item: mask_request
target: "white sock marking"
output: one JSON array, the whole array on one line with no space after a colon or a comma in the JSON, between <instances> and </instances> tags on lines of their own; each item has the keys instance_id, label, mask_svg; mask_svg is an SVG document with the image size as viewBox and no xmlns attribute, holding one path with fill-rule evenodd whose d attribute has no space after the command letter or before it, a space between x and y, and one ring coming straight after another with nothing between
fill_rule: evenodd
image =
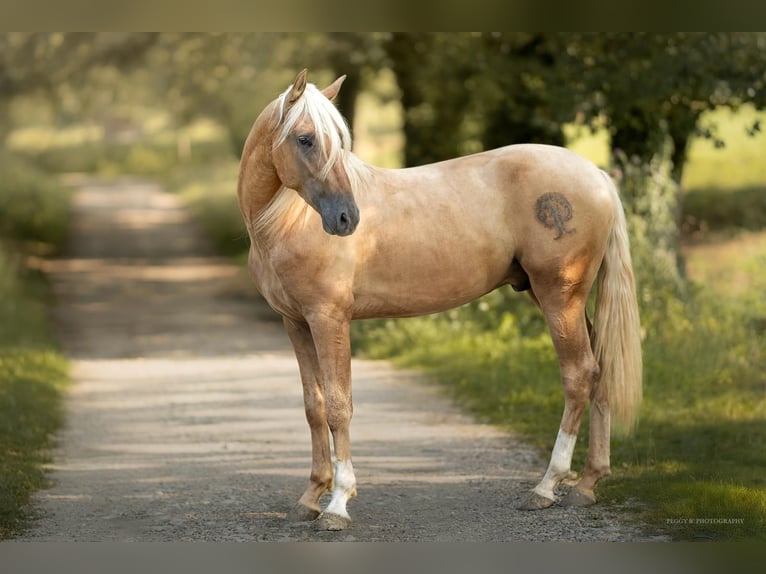
<instances>
[{"instance_id":1,"label":"white sock marking","mask_svg":"<svg viewBox=\"0 0 766 574\"><path fill-rule=\"evenodd\" d=\"M349 499L356 495L356 482L351 460L336 460L334 463L334 483L332 497L328 505L324 511L326 513L339 515L351 519L346 509L346 504Z\"/></svg>"},{"instance_id":2,"label":"white sock marking","mask_svg":"<svg viewBox=\"0 0 766 574\"><path fill-rule=\"evenodd\" d=\"M549 466L543 478L540 482L533 490L538 494L549 499L554 499L553 490L558 484L569 472L572 458L577 436L564 432L560 427L552 454Z\"/></svg>"}]
</instances>

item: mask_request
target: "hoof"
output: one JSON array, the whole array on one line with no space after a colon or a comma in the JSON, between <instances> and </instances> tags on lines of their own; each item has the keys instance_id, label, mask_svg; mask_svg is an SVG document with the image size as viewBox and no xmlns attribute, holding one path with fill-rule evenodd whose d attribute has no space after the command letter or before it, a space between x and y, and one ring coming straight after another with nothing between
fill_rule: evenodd
<instances>
[{"instance_id":1,"label":"hoof","mask_svg":"<svg viewBox=\"0 0 766 574\"><path fill-rule=\"evenodd\" d=\"M562 505L573 507L585 507L590 506L596 503L596 499L592 490L579 490L573 487L562 501Z\"/></svg>"},{"instance_id":2,"label":"hoof","mask_svg":"<svg viewBox=\"0 0 766 574\"><path fill-rule=\"evenodd\" d=\"M315 521L315 529L322 531L338 531L347 529L350 526L351 522L350 518L345 517L335 514L324 513Z\"/></svg>"},{"instance_id":3,"label":"hoof","mask_svg":"<svg viewBox=\"0 0 766 574\"><path fill-rule=\"evenodd\" d=\"M298 501L290 511L287 516L287 520L290 522L310 522L315 520L320 515L320 511L309 507Z\"/></svg>"},{"instance_id":4,"label":"hoof","mask_svg":"<svg viewBox=\"0 0 766 574\"><path fill-rule=\"evenodd\" d=\"M529 494L524 502L516 508L520 510L539 510L547 508L553 505L555 501L554 499L550 499L532 491Z\"/></svg>"}]
</instances>

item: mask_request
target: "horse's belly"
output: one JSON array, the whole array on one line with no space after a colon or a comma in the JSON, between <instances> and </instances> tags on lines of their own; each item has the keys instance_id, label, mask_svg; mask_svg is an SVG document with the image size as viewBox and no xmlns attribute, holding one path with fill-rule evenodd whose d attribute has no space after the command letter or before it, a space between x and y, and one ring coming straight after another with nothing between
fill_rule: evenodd
<instances>
[{"instance_id":1,"label":"horse's belly","mask_svg":"<svg viewBox=\"0 0 766 574\"><path fill-rule=\"evenodd\" d=\"M447 310L474 300L503 284L506 280L512 256L496 254L491 258L478 256L447 260L445 257L428 259L419 257L382 266L378 272L362 274L355 287L354 298L354 318L398 317L422 315Z\"/></svg>"}]
</instances>

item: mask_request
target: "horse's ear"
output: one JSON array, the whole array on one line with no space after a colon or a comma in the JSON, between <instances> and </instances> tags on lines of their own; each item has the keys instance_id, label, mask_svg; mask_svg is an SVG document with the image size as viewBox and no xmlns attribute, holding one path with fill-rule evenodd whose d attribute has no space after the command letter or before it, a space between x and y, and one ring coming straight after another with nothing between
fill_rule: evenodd
<instances>
[{"instance_id":1,"label":"horse's ear","mask_svg":"<svg viewBox=\"0 0 766 574\"><path fill-rule=\"evenodd\" d=\"M292 105L304 92L306 87L306 83L307 69L303 69L302 71L298 73L290 91L287 98L287 104Z\"/></svg>"},{"instance_id":2,"label":"horse's ear","mask_svg":"<svg viewBox=\"0 0 766 574\"><path fill-rule=\"evenodd\" d=\"M346 75L342 75L331 84L327 87L322 90L322 93L330 100L334 100L338 93L343 82L346 78Z\"/></svg>"}]
</instances>

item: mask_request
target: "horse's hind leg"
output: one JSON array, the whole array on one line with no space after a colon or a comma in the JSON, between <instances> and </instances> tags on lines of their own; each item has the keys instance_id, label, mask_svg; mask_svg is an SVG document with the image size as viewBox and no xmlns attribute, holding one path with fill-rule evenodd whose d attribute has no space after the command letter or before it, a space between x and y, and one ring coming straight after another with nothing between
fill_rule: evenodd
<instances>
[{"instance_id":1,"label":"horse's hind leg","mask_svg":"<svg viewBox=\"0 0 766 574\"><path fill-rule=\"evenodd\" d=\"M324 393L319 380L319 365L313 338L307 324L285 319L284 324L289 337L293 345L298 362L301 376L306 416L311 431L312 449L312 467L308 487L289 514L288 519L295 522L312 521L320 515L319 498L332 486L333 474Z\"/></svg>"},{"instance_id":2,"label":"horse's hind leg","mask_svg":"<svg viewBox=\"0 0 766 574\"><path fill-rule=\"evenodd\" d=\"M561 503L568 506L586 506L596 503L596 498L594 492L595 485L600 479L610 474L610 415L608 399L605 382L600 380L595 382L590 401L590 432L588 454L584 473L581 479L569 492Z\"/></svg>"},{"instance_id":3,"label":"horse's hind leg","mask_svg":"<svg viewBox=\"0 0 766 574\"><path fill-rule=\"evenodd\" d=\"M585 312L585 302L591 281L575 282L573 289L555 281L536 284L533 278L532 285L535 299L545 315L558 357L565 398L564 412L548 468L544 476L520 507L527 510L541 509L552 505L555 501L553 490L570 473L571 461L581 421L594 384L598 378L599 370L591 349Z\"/></svg>"}]
</instances>

